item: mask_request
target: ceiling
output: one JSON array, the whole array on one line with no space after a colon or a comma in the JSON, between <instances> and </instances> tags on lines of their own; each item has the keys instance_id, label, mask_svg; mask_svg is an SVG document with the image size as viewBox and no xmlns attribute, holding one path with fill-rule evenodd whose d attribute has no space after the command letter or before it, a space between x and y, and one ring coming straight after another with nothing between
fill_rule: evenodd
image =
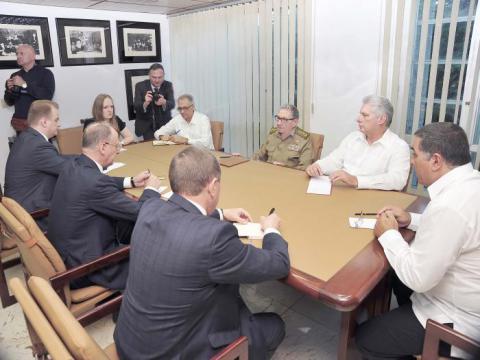
<instances>
[{"instance_id":1,"label":"ceiling","mask_svg":"<svg viewBox=\"0 0 480 360\"><path fill-rule=\"evenodd\" d=\"M209 0L29 0L6 0L7 2L37 5L56 6L74 8L117 11L132 12L154 13L161 14L170 15L198 10L204 8L232 3L238 3L243 1Z\"/></svg>"}]
</instances>

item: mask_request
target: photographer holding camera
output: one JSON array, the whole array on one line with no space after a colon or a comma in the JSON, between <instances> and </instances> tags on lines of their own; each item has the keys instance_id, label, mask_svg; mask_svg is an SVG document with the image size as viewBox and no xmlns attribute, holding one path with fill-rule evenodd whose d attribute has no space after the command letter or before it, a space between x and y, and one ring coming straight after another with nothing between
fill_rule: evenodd
<instances>
[{"instance_id":1,"label":"photographer holding camera","mask_svg":"<svg viewBox=\"0 0 480 360\"><path fill-rule=\"evenodd\" d=\"M55 81L53 73L47 69L35 64L35 50L31 45L25 44L20 44L17 48L16 52L18 65L23 68L12 74L5 84L4 100L10 106L14 105L15 110L11 120L11 125L16 130L17 135L28 127L27 120L27 116L31 103L36 100L52 100L55 88Z\"/></svg>"},{"instance_id":2,"label":"photographer holding camera","mask_svg":"<svg viewBox=\"0 0 480 360\"><path fill-rule=\"evenodd\" d=\"M143 136L143 140L150 140L154 139L154 132L167 123L171 118L171 109L175 107L175 102L172 83L168 81L164 80L164 69L161 64L155 63L149 68L149 79L136 84L135 89L135 99L134 99L136 115L135 128L135 132L137 136Z\"/></svg>"}]
</instances>

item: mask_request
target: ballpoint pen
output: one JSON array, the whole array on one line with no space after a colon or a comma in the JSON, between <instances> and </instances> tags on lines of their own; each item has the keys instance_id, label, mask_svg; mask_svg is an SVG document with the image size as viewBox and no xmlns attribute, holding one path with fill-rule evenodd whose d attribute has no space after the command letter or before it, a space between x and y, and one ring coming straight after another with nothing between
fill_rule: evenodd
<instances>
[{"instance_id":1,"label":"ballpoint pen","mask_svg":"<svg viewBox=\"0 0 480 360\"><path fill-rule=\"evenodd\" d=\"M268 215L270 215L274 213L275 212L275 208L271 208L271 210L270 210Z\"/></svg>"}]
</instances>

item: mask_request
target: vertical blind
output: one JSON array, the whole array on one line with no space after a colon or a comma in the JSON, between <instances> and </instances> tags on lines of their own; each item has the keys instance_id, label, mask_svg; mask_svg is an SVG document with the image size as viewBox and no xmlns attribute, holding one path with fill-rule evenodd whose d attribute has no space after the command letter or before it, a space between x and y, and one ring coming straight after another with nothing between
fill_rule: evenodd
<instances>
[{"instance_id":1,"label":"vertical blind","mask_svg":"<svg viewBox=\"0 0 480 360\"><path fill-rule=\"evenodd\" d=\"M213 9L169 18L170 32L172 78L176 95L188 93L194 96L197 110L208 115L211 120L223 121L225 126L224 145L226 151L238 152L250 156L264 140L273 124L273 116L280 106L288 103L295 104L300 110L302 126L308 127L310 110L311 24L311 0L262 0L253 2Z\"/></svg>"}]
</instances>

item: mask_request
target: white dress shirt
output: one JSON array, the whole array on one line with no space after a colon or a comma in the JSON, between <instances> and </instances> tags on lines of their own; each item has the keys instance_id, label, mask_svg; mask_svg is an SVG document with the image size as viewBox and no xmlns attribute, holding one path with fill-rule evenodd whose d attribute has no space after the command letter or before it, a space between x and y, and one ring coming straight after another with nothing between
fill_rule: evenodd
<instances>
[{"instance_id":1,"label":"white dress shirt","mask_svg":"<svg viewBox=\"0 0 480 360\"><path fill-rule=\"evenodd\" d=\"M316 162L320 167L324 174L329 175L335 171L339 170L343 170L352 175L357 177L359 189L401 190L407 183L410 167L410 150L408 144L388 129L380 139L371 144L368 143L363 133L356 131L348 135L335 150L326 157Z\"/></svg>"},{"instance_id":2,"label":"white dress shirt","mask_svg":"<svg viewBox=\"0 0 480 360\"><path fill-rule=\"evenodd\" d=\"M163 135L178 135L188 139L188 144L197 145L201 145L213 151L214 149L209 118L205 115L196 111L195 110L190 122L188 122L183 118L181 114L178 114L174 117L166 124L159 129L154 134L155 138L158 139Z\"/></svg>"},{"instance_id":3,"label":"white dress shirt","mask_svg":"<svg viewBox=\"0 0 480 360\"><path fill-rule=\"evenodd\" d=\"M408 245L397 230L389 230L382 235L379 240L391 265L402 282L414 291L411 297L414 313L424 327L428 318L444 323L454 323L454 329L480 341L480 173L472 168L471 163L455 168L440 178L428 188L431 201L422 215L413 215L410 227L413 231L418 228L414 241Z\"/></svg>"}]
</instances>

